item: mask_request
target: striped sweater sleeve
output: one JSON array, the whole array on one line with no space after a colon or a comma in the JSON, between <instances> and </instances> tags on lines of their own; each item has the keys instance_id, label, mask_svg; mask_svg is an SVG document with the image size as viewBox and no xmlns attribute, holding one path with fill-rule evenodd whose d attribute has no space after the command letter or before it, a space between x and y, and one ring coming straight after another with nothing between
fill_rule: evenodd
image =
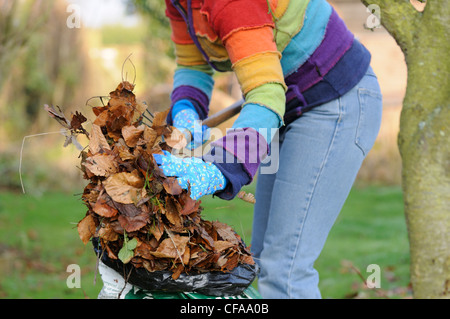
<instances>
[{"instance_id":1,"label":"striped sweater sleeve","mask_svg":"<svg viewBox=\"0 0 450 319\"><path fill-rule=\"evenodd\" d=\"M245 99L242 111L231 130L221 139L212 143L211 152L205 158L215 163L228 179L227 188L215 195L224 199L230 199L234 197L243 185L250 184L261 162L268 153L269 143L267 136L260 133L260 129L277 129L282 125L285 106L285 92L286 88L280 61L281 56L274 40L274 25L266 0L247 1L243 0L205 0L202 10L208 17L209 23L222 41L227 51Z\"/></svg>"},{"instance_id":2,"label":"striped sweater sleeve","mask_svg":"<svg viewBox=\"0 0 450 319\"><path fill-rule=\"evenodd\" d=\"M178 11L172 4L170 0L165 0L166 4L166 15L169 19L172 33L171 38L175 48L175 52L177 67L174 74L174 80L171 98L172 106L168 116L168 123L172 124L172 112L173 106L178 100L186 99L191 102L202 120L208 116L209 108L209 104L211 97L214 84L212 69L205 60L193 41L188 32L186 22Z\"/></svg>"}]
</instances>

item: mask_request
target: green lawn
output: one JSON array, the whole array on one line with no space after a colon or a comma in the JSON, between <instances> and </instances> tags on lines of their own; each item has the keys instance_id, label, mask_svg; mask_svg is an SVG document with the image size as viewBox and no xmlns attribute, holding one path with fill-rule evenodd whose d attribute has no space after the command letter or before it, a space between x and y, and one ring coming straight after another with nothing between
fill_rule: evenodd
<instances>
[{"instance_id":1,"label":"green lawn","mask_svg":"<svg viewBox=\"0 0 450 319\"><path fill-rule=\"evenodd\" d=\"M0 298L96 298L102 284L99 275L94 285L96 259L89 244L85 247L78 238L76 223L85 215L85 208L77 195L58 193L46 193L39 197L3 191L0 195ZM403 298L410 295L406 288L409 282L409 259L407 235L403 214L402 194L399 188L392 187L353 189L353 190L329 237L328 241L316 265L321 277L320 285L323 298L342 298L349 297L372 298L386 297ZM204 218L210 220L219 220L232 226L249 245L251 239L252 205L237 199L229 202L209 197L203 200ZM372 273L365 271L370 264L377 264L381 270L381 289L365 289L361 277L366 278ZM69 264L78 264L81 268L81 289L67 287L66 280L70 274L66 271Z\"/></svg>"}]
</instances>

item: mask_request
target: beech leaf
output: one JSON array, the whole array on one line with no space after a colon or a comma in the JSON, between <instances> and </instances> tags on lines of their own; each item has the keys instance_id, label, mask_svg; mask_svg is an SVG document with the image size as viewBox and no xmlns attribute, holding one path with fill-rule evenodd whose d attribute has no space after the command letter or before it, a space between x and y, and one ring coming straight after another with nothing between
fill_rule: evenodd
<instances>
[{"instance_id":1,"label":"beech leaf","mask_svg":"<svg viewBox=\"0 0 450 319\"><path fill-rule=\"evenodd\" d=\"M137 127L136 127L132 125L128 126L124 126L122 129L122 135L127 146L131 147L135 147L143 134L144 130L144 126L143 124Z\"/></svg>"},{"instance_id":2,"label":"beech leaf","mask_svg":"<svg viewBox=\"0 0 450 319\"><path fill-rule=\"evenodd\" d=\"M164 190L165 188L166 192L172 195L179 195L181 194L183 190L175 177L167 177L163 182Z\"/></svg>"},{"instance_id":3,"label":"beech leaf","mask_svg":"<svg viewBox=\"0 0 450 319\"><path fill-rule=\"evenodd\" d=\"M151 252L152 256L163 258L177 258L185 253L186 246L190 238L186 236L182 236L174 234L169 238L163 240L155 252Z\"/></svg>"},{"instance_id":4,"label":"beech leaf","mask_svg":"<svg viewBox=\"0 0 450 319\"><path fill-rule=\"evenodd\" d=\"M187 141L185 135L180 131L174 127L171 127L172 132L171 133L166 135L164 139L165 143L171 147L175 149L182 149L187 145Z\"/></svg>"},{"instance_id":5,"label":"beech leaf","mask_svg":"<svg viewBox=\"0 0 450 319\"><path fill-rule=\"evenodd\" d=\"M84 163L85 167L96 176L102 176L106 177L117 172L118 170L118 164L116 160L114 155L101 154L97 154L90 157L88 157Z\"/></svg>"},{"instance_id":6,"label":"beech leaf","mask_svg":"<svg viewBox=\"0 0 450 319\"><path fill-rule=\"evenodd\" d=\"M127 232L131 232L139 230L147 224L149 220L149 214L147 210L141 209L137 207L133 204L127 204L115 203L120 213L118 220L120 224Z\"/></svg>"},{"instance_id":7,"label":"beech leaf","mask_svg":"<svg viewBox=\"0 0 450 319\"><path fill-rule=\"evenodd\" d=\"M103 134L100 126L93 124L92 125L92 129L90 135L89 148L92 154L94 154L94 155L98 153L103 152L103 150L111 150L111 149L104 135Z\"/></svg>"},{"instance_id":8,"label":"beech leaf","mask_svg":"<svg viewBox=\"0 0 450 319\"><path fill-rule=\"evenodd\" d=\"M87 214L77 225L77 227L80 238L84 244L87 244L93 235L95 234L96 228L95 220L91 214Z\"/></svg>"},{"instance_id":9,"label":"beech leaf","mask_svg":"<svg viewBox=\"0 0 450 319\"><path fill-rule=\"evenodd\" d=\"M103 184L107 193L114 201L125 204L131 204L136 203L144 197L145 197L146 193L145 189L143 188L144 184L144 180L138 174L137 170L134 170L132 173L124 172L114 174L109 177Z\"/></svg>"},{"instance_id":10,"label":"beech leaf","mask_svg":"<svg viewBox=\"0 0 450 319\"><path fill-rule=\"evenodd\" d=\"M93 207L93 211L100 216L107 217L112 217L117 215L118 211L118 210L111 206L109 202L111 201L106 194L102 193L97 199L97 201Z\"/></svg>"},{"instance_id":11,"label":"beech leaf","mask_svg":"<svg viewBox=\"0 0 450 319\"><path fill-rule=\"evenodd\" d=\"M187 193L182 193L181 199L182 201L182 206L183 208L181 212L179 213L182 215L188 215L199 210L201 202L202 201L196 201L191 198Z\"/></svg>"},{"instance_id":12,"label":"beech leaf","mask_svg":"<svg viewBox=\"0 0 450 319\"><path fill-rule=\"evenodd\" d=\"M77 111L76 111L71 120L71 125L72 129L78 130L82 130L82 123L86 122L87 120L87 119L84 115Z\"/></svg>"},{"instance_id":13,"label":"beech leaf","mask_svg":"<svg viewBox=\"0 0 450 319\"><path fill-rule=\"evenodd\" d=\"M218 221L214 221L213 224L214 227L217 232L222 239L230 242L236 245L239 244L240 240L236 237L236 233L235 232L229 225L222 223Z\"/></svg>"}]
</instances>

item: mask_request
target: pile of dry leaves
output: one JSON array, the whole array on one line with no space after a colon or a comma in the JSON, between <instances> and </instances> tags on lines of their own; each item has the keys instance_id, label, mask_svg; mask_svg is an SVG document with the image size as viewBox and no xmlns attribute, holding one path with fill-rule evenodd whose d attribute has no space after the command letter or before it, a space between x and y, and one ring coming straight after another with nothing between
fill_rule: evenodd
<instances>
[{"instance_id":1,"label":"pile of dry leaves","mask_svg":"<svg viewBox=\"0 0 450 319\"><path fill-rule=\"evenodd\" d=\"M142 117L147 105L137 101L133 93L134 85L123 81L111 94L107 106L92 107L96 118L89 133L83 128L86 118L76 111L70 121L53 108L46 106L47 112L70 131L67 143L78 134L85 134L89 139L89 145L82 153L81 166L84 176L89 182L84 191L82 199L88 208L86 215L78 224L78 231L81 239L86 245L92 237L98 237L102 250L112 259L119 259L124 263L131 263L138 268L143 267L149 271L168 270L173 272L172 278L176 279L182 273L213 271L229 272L240 263L254 264L253 258L241 239L229 225L216 221L212 222L201 219L200 201L191 200L188 190L181 189L175 177L166 177L153 158L152 153L162 154L163 150L170 151L179 144L185 143L184 138L180 132L166 124L167 111L154 114L152 125L142 125Z\"/></svg>"}]
</instances>

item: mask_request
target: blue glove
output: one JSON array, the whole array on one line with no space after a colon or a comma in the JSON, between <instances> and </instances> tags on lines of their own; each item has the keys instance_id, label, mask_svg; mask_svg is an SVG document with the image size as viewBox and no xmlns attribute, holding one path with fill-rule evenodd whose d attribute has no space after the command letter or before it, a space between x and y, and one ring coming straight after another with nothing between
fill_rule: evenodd
<instances>
[{"instance_id":1,"label":"blue glove","mask_svg":"<svg viewBox=\"0 0 450 319\"><path fill-rule=\"evenodd\" d=\"M186 147L191 150L196 148L200 146L205 143L209 139L210 135L210 129L205 125L202 126L200 121L199 116L191 102L187 100L179 100L174 106L172 111L174 115L173 116L173 125L178 129L185 134L187 140L191 141Z\"/></svg>"},{"instance_id":2,"label":"blue glove","mask_svg":"<svg viewBox=\"0 0 450 319\"><path fill-rule=\"evenodd\" d=\"M179 183L183 189L188 189L190 185L190 197L195 200L203 196L213 194L218 191L225 189L227 181L217 166L211 163L205 162L202 159L193 157L183 158L179 158L164 150L164 155L156 154L153 155L158 165L163 171L166 176L176 176Z\"/></svg>"}]
</instances>

